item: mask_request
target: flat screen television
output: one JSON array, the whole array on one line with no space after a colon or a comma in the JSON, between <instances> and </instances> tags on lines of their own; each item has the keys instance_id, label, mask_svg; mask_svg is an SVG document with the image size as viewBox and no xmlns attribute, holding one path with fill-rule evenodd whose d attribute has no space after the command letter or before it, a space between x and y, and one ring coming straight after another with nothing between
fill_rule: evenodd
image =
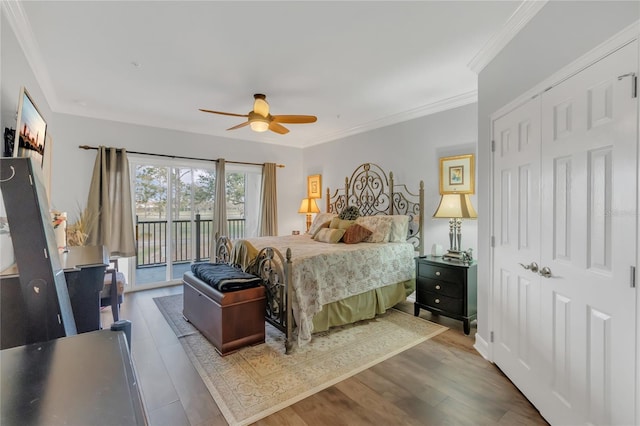
<instances>
[{"instance_id":1,"label":"flat screen television","mask_svg":"<svg viewBox=\"0 0 640 426\"><path fill-rule=\"evenodd\" d=\"M46 122L24 86L20 90L17 115L16 138L14 144L13 157L32 157L35 164L39 164L42 168L45 149L45 139L47 126Z\"/></svg>"}]
</instances>

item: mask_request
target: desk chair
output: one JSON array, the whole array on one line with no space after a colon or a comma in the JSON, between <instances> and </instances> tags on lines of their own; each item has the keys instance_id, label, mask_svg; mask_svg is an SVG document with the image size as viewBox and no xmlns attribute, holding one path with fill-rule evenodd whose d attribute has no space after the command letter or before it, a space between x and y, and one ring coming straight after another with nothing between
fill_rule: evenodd
<instances>
[{"instance_id":1,"label":"desk chair","mask_svg":"<svg viewBox=\"0 0 640 426\"><path fill-rule=\"evenodd\" d=\"M118 271L118 259L111 259L110 264L106 271L104 281L104 286L100 294L100 307L106 307L111 306L114 322L119 321L119 310L120 306L123 302L124 296L124 290L126 286L126 279L124 273Z\"/></svg>"}]
</instances>

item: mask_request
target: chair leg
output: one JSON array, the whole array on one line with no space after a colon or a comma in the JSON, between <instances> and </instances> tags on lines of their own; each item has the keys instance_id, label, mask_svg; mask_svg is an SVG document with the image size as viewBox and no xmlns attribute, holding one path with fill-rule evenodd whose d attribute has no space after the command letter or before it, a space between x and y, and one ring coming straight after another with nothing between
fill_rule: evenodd
<instances>
[{"instance_id":1,"label":"chair leg","mask_svg":"<svg viewBox=\"0 0 640 426\"><path fill-rule=\"evenodd\" d=\"M110 291L111 303L111 308L114 322L119 321L118 297L117 278L117 274L114 269L112 272L112 282Z\"/></svg>"}]
</instances>

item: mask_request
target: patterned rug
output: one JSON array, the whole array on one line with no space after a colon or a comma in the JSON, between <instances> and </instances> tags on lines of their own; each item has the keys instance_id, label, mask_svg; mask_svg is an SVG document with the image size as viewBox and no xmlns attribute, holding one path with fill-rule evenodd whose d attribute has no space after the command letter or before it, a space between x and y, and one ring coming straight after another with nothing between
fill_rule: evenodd
<instances>
[{"instance_id":1,"label":"patterned rug","mask_svg":"<svg viewBox=\"0 0 640 426\"><path fill-rule=\"evenodd\" d=\"M182 295L173 295L153 299L180 340L186 352L205 383L216 403L230 425L245 425L256 421L360 372L448 329L445 327L393 309L373 319L346 326L334 328L327 332L314 334L310 344L299 348L295 342L291 354L284 355L284 335L270 325L266 324L266 343L245 348L224 357L219 356L210 342L182 317Z\"/></svg>"}]
</instances>

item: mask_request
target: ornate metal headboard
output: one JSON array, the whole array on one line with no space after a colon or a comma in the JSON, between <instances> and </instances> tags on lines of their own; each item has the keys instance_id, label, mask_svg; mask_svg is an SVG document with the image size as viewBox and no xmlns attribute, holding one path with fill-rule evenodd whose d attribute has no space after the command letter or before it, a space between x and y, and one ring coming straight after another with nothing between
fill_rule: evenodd
<instances>
[{"instance_id":1,"label":"ornate metal headboard","mask_svg":"<svg viewBox=\"0 0 640 426\"><path fill-rule=\"evenodd\" d=\"M336 190L332 195L327 186L327 212L332 212L338 214L348 206L357 206L362 216L385 215L406 215L410 217L409 224L409 234L407 240L412 243L420 255L424 255L423 236L424 194L424 183L420 180L418 194L410 192L405 184L394 184L393 173L389 171L389 178L380 166L372 163L365 163L356 168L350 177L345 177L345 187Z\"/></svg>"}]
</instances>

